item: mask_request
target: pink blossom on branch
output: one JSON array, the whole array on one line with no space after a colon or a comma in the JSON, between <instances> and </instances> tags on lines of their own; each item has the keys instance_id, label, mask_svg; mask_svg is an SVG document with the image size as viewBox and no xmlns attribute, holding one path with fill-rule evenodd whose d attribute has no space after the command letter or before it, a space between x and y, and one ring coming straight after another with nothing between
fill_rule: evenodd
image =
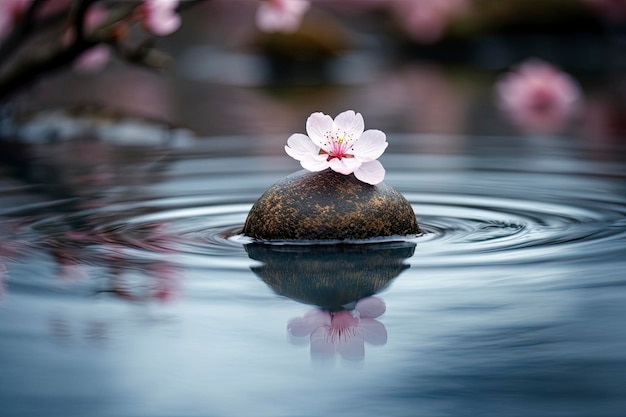
<instances>
[{"instance_id":1,"label":"pink blossom on branch","mask_svg":"<svg viewBox=\"0 0 626 417\"><path fill-rule=\"evenodd\" d=\"M467 11L470 6L469 0L390 0L389 5L400 23L403 27L407 34L417 42L428 44L438 41L442 36L447 26L452 19L462 13Z\"/></svg>"},{"instance_id":2,"label":"pink blossom on branch","mask_svg":"<svg viewBox=\"0 0 626 417\"><path fill-rule=\"evenodd\" d=\"M143 24L146 30L156 35L163 36L168 35L176 31L181 25L181 17L175 12L180 0L145 0L140 9L140 14L142 18Z\"/></svg>"},{"instance_id":3,"label":"pink blossom on branch","mask_svg":"<svg viewBox=\"0 0 626 417\"><path fill-rule=\"evenodd\" d=\"M100 44L89 49L75 59L72 66L75 71L84 73L99 72L109 62L111 54L111 49L108 45ZM87 10L84 20L85 24L85 30L87 34L97 29L105 20L108 14L107 9L99 3L96 3ZM66 33L63 40L67 44L71 43L75 34L70 29Z\"/></svg>"},{"instance_id":4,"label":"pink blossom on branch","mask_svg":"<svg viewBox=\"0 0 626 417\"><path fill-rule=\"evenodd\" d=\"M262 0L258 7L256 15L256 23L258 28L263 31L270 32L278 32L289 33L294 32L299 28L302 18L310 6L309 0Z\"/></svg>"},{"instance_id":5,"label":"pink blossom on branch","mask_svg":"<svg viewBox=\"0 0 626 417\"><path fill-rule=\"evenodd\" d=\"M514 123L525 129L533 132L552 133L560 129L577 112L581 98L581 91L576 81L570 76L547 63L536 59L531 59L520 64L512 71L504 76L495 86L499 106Z\"/></svg>"},{"instance_id":6,"label":"pink blossom on branch","mask_svg":"<svg viewBox=\"0 0 626 417\"><path fill-rule=\"evenodd\" d=\"M75 60L73 64L73 68L76 72L83 73L92 73L101 71L109 61L111 56L111 48L107 45L102 44L93 47L83 53L77 58Z\"/></svg>"},{"instance_id":7,"label":"pink blossom on branch","mask_svg":"<svg viewBox=\"0 0 626 417\"><path fill-rule=\"evenodd\" d=\"M17 22L21 19L28 9L32 0L0 0L0 39L7 35L12 29Z\"/></svg>"},{"instance_id":8,"label":"pink blossom on branch","mask_svg":"<svg viewBox=\"0 0 626 417\"><path fill-rule=\"evenodd\" d=\"M111 48L107 45L102 44L91 48L76 59L73 66L76 71L81 72L98 72L109 62L111 54ZM108 12L103 6L97 3L90 7L85 16L85 29L88 31L94 31L99 25L103 23L107 16Z\"/></svg>"}]
</instances>

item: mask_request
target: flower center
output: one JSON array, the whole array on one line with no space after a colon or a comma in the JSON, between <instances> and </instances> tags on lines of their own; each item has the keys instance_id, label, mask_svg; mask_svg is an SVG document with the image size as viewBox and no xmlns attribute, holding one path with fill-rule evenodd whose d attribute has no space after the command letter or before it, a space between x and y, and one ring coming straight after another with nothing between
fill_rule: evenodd
<instances>
[{"instance_id":1,"label":"flower center","mask_svg":"<svg viewBox=\"0 0 626 417\"><path fill-rule=\"evenodd\" d=\"M348 152L352 151L352 141L346 138L344 132L344 136L335 135L327 134L328 142L326 142L324 148L320 150L319 154L328 155L327 162L334 158L341 160L343 158L354 158L354 155Z\"/></svg>"},{"instance_id":2,"label":"flower center","mask_svg":"<svg viewBox=\"0 0 626 417\"><path fill-rule=\"evenodd\" d=\"M359 320L348 311L344 310L332 313L331 314L331 323L329 331L329 336L332 342L336 343L340 341L345 341L357 334L357 328Z\"/></svg>"}]
</instances>

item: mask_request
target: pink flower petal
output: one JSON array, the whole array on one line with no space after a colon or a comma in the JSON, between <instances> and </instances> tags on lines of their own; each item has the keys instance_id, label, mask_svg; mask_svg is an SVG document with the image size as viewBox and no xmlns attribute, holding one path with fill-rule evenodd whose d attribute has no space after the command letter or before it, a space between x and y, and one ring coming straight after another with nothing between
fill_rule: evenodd
<instances>
[{"instance_id":1,"label":"pink flower petal","mask_svg":"<svg viewBox=\"0 0 626 417\"><path fill-rule=\"evenodd\" d=\"M261 2L257 10L256 17L256 24L259 29L268 32L279 32L288 33L296 31L300 25L303 16L310 6L310 2L306 0L267 0Z\"/></svg>"},{"instance_id":2,"label":"pink flower petal","mask_svg":"<svg viewBox=\"0 0 626 417\"><path fill-rule=\"evenodd\" d=\"M88 9L85 18L85 26L88 31L93 31L98 28L98 26L104 22L108 14L108 9L100 3L96 3Z\"/></svg>"},{"instance_id":3,"label":"pink flower petal","mask_svg":"<svg viewBox=\"0 0 626 417\"><path fill-rule=\"evenodd\" d=\"M320 359L332 357L336 352L336 346L333 341L329 334L329 327L319 327L312 332L310 337L311 347L310 345L311 352L311 356L314 358Z\"/></svg>"},{"instance_id":4,"label":"pink flower petal","mask_svg":"<svg viewBox=\"0 0 626 417\"><path fill-rule=\"evenodd\" d=\"M310 155L304 158L300 162L301 166L305 169L313 172L317 172L322 171L330 167L329 163L323 155Z\"/></svg>"},{"instance_id":5,"label":"pink flower petal","mask_svg":"<svg viewBox=\"0 0 626 417\"><path fill-rule=\"evenodd\" d=\"M288 140L288 145L284 147L287 154L301 163L302 167L310 171L317 172L328 168L329 166L326 155L319 155L319 148L306 135L300 134L293 134Z\"/></svg>"},{"instance_id":6,"label":"pink flower petal","mask_svg":"<svg viewBox=\"0 0 626 417\"><path fill-rule=\"evenodd\" d=\"M311 4L309 0L275 0L282 4L287 13L301 17L309 8Z\"/></svg>"},{"instance_id":7,"label":"pink flower petal","mask_svg":"<svg viewBox=\"0 0 626 417\"><path fill-rule=\"evenodd\" d=\"M13 21L9 15L4 13L1 9L0 11L0 39L1 39L8 34L11 30L13 25Z\"/></svg>"},{"instance_id":8,"label":"pink flower petal","mask_svg":"<svg viewBox=\"0 0 626 417\"><path fill-rule=\"evenodd\" d=\"M328 312L316 310L312 310L302 317L294 318L288 322L288 330L293 336L302 337L309 335L316 329L323 326L327 327L330 326L331 320L330 315Z\"/></svg>"},{"instance_id":9,"label":"pink flower petal","mask_svg":"<svg viewBox=\"0 0 626 417\"><path fill-rule=\"evenodd\" d=\"M386 311L386 307L385 302L381 299L377 297L366 297L361 299L356 303L355 308L359 313L361 318L375 318L381 316Z\"/></svg>"},{"instance_id":10,"label":"pink flower petal","mask_svg":"<svg viewBox=\"0 0 626 417\"><path fill-rule=\"evenodd\" d=\"M352 173L359 169L361 165L361 163L358 159L354 158L344 158L340 159L334 158L328 161L330 167L333 171L338 172L342 174L347 175Z\"/></svg>"},{"instance_id":11,"label":"pink flower petal","mask_svg":"<svg viewBox=\"0 0 626 417\"><path fill-rule=\"evenodd\" d=\"M366 162L362 163L360 167L354 172L355 177L361 181L373 185L375 185L383 181L385 174L385 169L379 161L375 160L375 161Z\"/></svg>"},{"instance_id":12,"label":"pink flower petal","mask_svg":"<svg viewBox=\"0 0 626 417\"><path fill-rule=\"evenodd\" d=\"M363 360L365 355L364 340L364 332L358 327L353 334L346 335L346 336L338 341L337 350L341 357L348 360L356 361Z\"/></svg>"},{"instance_id":13,"label":"pink flower petal","mask_svg":"<svg viewBox=\"0 0 626 417\"><path fill-rule=\"evenodd\" d=\"M111 51L108 45L97 45L86 51L75 60L73 64L73 69L79 73L92 73L101 71L110 60Z\"/></svg>"},{"instance_id":14,"label":"pink flower petal","mask_svg":"<svg viewBox=\"0 0 626 417\"><path fill-rule=\"evenodd\" d=\"M261 30L267 32L277 32L285 30L285 24L280 13L277 13L274 7L270 4L266 2L261 2L258 7L256 15L256 26Z\"/></svg>"},{"instance_id":15,"label":"pink flower petal","mask_svg":"<svg viewBox=\"0 0 626 417\"><path fill-rule=\"evenodd\" d=\"M365 341L373 345L381 346L386 344L388 336L385 326L377 320L367 318L362 320L359 326L363 332Z\"/></svg>"},{"instance_id":16,"label":"pink flower petal","mask_svg":"<svg viewBox=\"0 0 626 417\"><path fill-rule=\"evenodd\" d=\"M388 144L386 141L386 136L381 130L367 130L362 134L357 142L353 146L354 154L356 158L363 162L367 162L375 160L381 156L387 148Z\"/></svg>"},{"instance_id":17,"label":"pink flower petal","mask_svg":"<svg viewBox=\"0 0 626 417\"><path fill-rule=\"evenodd\" d=\"M334 121L336 127L339 131L339 135L342 137L347 136L352 140L356 140L360 137L364 130L364 121L362 116L360 113L356 113L352 110L348 110L339 114Z\"/></svg>"},{"instance_id":18,"label":"pink flower petal","mask_svg":"<svg viewBox=\"0 0 626 417\"><path fill-rule=\"evenodd\" d=\"M144 4L145 12L144 24L147 30L154 34L162 36L171 34L177 30L181 24L181 17L175 12L180 0L146 0Z\"/></svg>"},{"instance_id":19,"label":"pink flower petal","mask_svg":"<svg viewBox=\"0 0 626 417\"><path fill-rule=\"evenodd\" d=\"M312 113L307 120L306 125L307 134L314 143L321 148L328 150L328 143L331 139L327 136L333 131L334 124L331 117L320 112Z\"/></svg>"},{"instance_id":20,"label":"pink flower petal","mask_svg":"<svg viewBox=\"0 0 626 417\"><path fill-rule=\"evenodd\" d=\"M0 39L6 35L12 30L14 25L27 11L30 4L31 0L0 0Z\"/></svg>"},{"instance_id":21,"label":"pink flower petal","mask_svg":"<svg viewBox=\"0 0 626 417\"><path fill-rule=\"evenodd\" d=\"M308 136L298 133L290 136L285 147L285 150L288 155L297 160L300 161L308 155L313 154L319 154L319 148L311 140Z\"/></svg>"}]
</instances>

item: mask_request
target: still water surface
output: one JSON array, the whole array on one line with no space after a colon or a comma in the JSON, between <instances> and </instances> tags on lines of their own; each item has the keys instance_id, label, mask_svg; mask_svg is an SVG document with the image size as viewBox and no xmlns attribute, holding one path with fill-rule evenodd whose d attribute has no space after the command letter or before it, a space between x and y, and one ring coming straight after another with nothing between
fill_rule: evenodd
<instances>
[{"instance_id":1,"label":"still water surface","mask_svg":"<svg viewBox=\"0 0 626 417\"><path fill-rule=\"evenodd\" d=\"M0 301L0 407L2 416L322 416L538 416L623 417L626 411L626 155L623 148L554 137L476 137L425 135L389 135L389 149L381 159L387 170L386 182L401 191L412 204L424 235L401 241L330 247L258 245L238 234L253 202L271 184L298 169L298 164L282 153L284 136L195 138L182 134L164 135L154 143L124 143L102 134L65 142L36 131L35 138L2 141L5 162L0 173L0 275L2 294Z\"/></svg>"}]
</instances>

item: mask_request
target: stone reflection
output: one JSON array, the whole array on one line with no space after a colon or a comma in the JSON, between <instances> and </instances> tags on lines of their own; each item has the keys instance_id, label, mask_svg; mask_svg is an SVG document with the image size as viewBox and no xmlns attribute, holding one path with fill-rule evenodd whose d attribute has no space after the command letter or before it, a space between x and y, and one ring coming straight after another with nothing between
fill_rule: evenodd
<instances>
[{"instance_id":1,"label":"stone reflection","mask_svg":"<svg viewBox=\"0 0 626 417\"><path fill-rule=\"evenodd\" d=\"M387 341L387 332L384 325L378 318L387 310L384 301L374 295L386 288L400 273L410 267L403 261L413 255L416 244L409 242L387 242L366 244L310 245L281 245L254 243L245 246L250 258L263 263L250 269L278 294L302 303L317 306L300 317L292 318L286 325L294 343L309 340L312 359L328 359L337 355L346 360L359 361L365 357L365 344L384 345Z\"/></svg>"}]
</instances>

